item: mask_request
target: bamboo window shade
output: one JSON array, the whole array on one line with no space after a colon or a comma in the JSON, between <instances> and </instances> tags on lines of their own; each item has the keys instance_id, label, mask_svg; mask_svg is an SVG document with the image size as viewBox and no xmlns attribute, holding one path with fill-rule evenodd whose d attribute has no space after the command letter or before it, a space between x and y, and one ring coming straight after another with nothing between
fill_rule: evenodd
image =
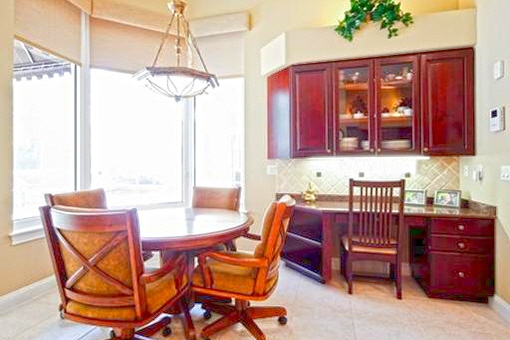
<instances>
[{"instance_id":1,"label":"bamboo window shade","mask_svg":"<svg viewBox=\"0 0 510 340\"><path fill-rule=\"evenodd\" d=\"M66 0L15 0L15 34L16 38L33 46L75 63L80 64L81 56L81 10Z\"/></svg>"},{"instance_id":2,"label":"bamboo window shade","mask_svg":"<svg viewBox=\"0 0 510 340\"><path fill-rule=\"evenodd\" d=\"M170 13L165 11L158 12L124 3L118 0L15 0L16 36L19 40L78 64L81 58L81 11L90 14L90 65L94 67L132 73L152 64L154 57L163 37L163 33L170 20ZM244 73L244 34L249 28L249 20L247 12L190 21L193 31L201 31L196 36L198 44L209 70L222 77L239 76ZM175 61L173 43L169 41L160 59L171 63Z\"/></svg>"}]
</instances>

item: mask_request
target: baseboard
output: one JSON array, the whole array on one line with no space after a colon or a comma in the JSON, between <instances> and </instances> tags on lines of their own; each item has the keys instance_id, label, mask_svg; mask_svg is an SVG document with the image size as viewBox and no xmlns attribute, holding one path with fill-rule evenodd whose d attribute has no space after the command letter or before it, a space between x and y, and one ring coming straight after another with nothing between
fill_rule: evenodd
<instances>
[{"instance_id":1,"label":"baseboard","mask_svg":"<svg viewBox=\"0 0 510 340\"><path fill-rule=\"evenodd\" d=\"M353 264L354 270L365 273L374 273L380 275L387 274L388 269L387 264L382 263L378 262L366 261L360 261ZM403 276L411 276L411 269L409 263L402 263L401 266ZM332 269L336 271L340 271L340 259L337 257L332 257Z\"/></svg>"},{"instance_id":2,"label":"baseboard","mask_svg":"<svg viewBox=\"0 0 510 340\"><path fill-rule=\"evenodd\" d=\"M506 302L504 299L497 295L493 295L495 296L489 298L489 304L491 308L509 323L510 323L510 303Z\"/></svg>"},{"instance_id":3,"label":"baseboard","mask_svg":"<svg viewBox=\"0 0 510 340\"><path fill-rule=\"evenodd\" d=\"M13 308L19 307L19 305L28 302L33 299L41 295L50 291L56 287L55 279L54 275L46 278L12 292L2 296L0 296L0 310L4 311Z\"/></svg>"}]
</instances>

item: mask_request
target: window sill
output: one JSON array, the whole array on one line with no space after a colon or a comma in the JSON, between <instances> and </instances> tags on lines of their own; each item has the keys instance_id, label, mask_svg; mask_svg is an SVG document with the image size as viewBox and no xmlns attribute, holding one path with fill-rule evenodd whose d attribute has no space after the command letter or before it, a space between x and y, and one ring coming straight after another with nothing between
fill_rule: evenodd
<instances>
[{"instance_id":1,"label":"window sill","mask_svg":"<svg viewBox=\"0 0 510 340\"><path fill-rule=\"evenodd\" d=\"M15 226L13 232L9 235L11 239L11 245L17 245L28 242L43 238L45 237L43 228L38 218L38 223L33 223L33 221L28 221L22 220L13 222Z\"/></svg>"}]
</instances>

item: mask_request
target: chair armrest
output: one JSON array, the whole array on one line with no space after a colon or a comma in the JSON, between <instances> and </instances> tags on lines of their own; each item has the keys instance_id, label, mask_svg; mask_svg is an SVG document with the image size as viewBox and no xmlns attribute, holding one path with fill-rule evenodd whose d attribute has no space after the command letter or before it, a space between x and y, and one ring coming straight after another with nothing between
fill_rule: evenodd
<instances>
[{"instance_id":1,"label":"chair armrest","mask_svg":"<svg viewBox=\"0 0 510 340\"><path fill-rule=\"evenodd\" d=\"M180 268L186 269L186 254L182 253L178 255L165 262L162 267L157 270L153 272L147 273L142 274L140 278L140 284L146 284L154 282L162 278L175 269Z\"/></svg>"},{"instance_id":2,"label":"chair armrest","mask_svg":"<svg viewBox=\"0 0 510 340\"><path fill-rule=\"evenodd\" d=\"M269 262L266 258L244 258L234 257L230 254L221 252L206 252L199 255L199 262L205 263L206 258L211 258L218 261L229 264L234 265L246 267L252 267L257 268L261 267L268 266Z\"/></svg>"},{"instance_id":3,"label":"chair armrest","mask_svg":"<svg viewBox=\"0 0 510 340\"><path fill-rule=\"evenodd\" d=\"M260 241L261 240L261 236L247 232L248 233L243 234L242 237L244 237L248 239Z\"/></svg>"}]
</instances>

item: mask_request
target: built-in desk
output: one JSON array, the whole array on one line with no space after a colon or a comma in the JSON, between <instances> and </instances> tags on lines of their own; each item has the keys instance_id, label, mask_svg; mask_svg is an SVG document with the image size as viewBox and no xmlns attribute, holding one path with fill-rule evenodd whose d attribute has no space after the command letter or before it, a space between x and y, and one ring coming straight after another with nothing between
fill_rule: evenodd
<instances>
[{"instance_id":1,"label":"built-in desk","mask_svg":"<svg viewBox=\"0 0 510 340\"><path fill-rule=\"evenodd\" d=\"M413 276L430 296L471 300L485 300L494 293L494 222L496 215L496 208L475 202L465 201L460 209L425 206L405 206L405 227L401 234L401 246L404 262L409 262ZM346 231L348 219L348 202L346 197L337 196L311 205L300 203L296 206L293 218L289 226L288 234L282 257L288 266L323 283L332 279L332 258L337 252L338 236Z\"/></svg>"}]
</instances>

